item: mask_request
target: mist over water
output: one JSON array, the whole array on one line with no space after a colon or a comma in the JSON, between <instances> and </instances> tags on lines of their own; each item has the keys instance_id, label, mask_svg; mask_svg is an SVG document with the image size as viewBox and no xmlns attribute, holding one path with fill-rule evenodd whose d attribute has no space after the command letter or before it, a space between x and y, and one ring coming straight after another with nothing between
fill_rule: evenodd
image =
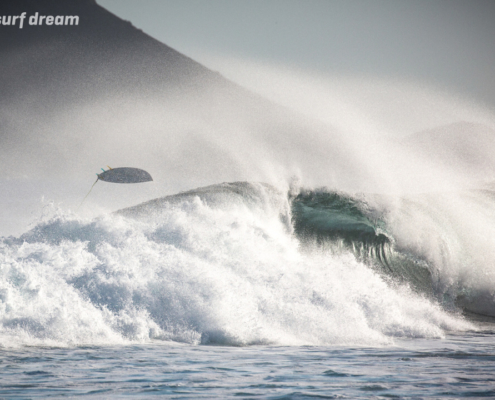
<instances>
[{"instance_id":1,"label":"mist over water","mask_svg":"<svg viewBox=\"0 0 495 400\"><path fill-rule=\"evenodd\" d=\"M143 342L151 340L171 340L195 344L372 345L392 344L394 337L443 337L446 332L476 329L459 315L461 309L495 317L494 234L495 202L490 188L491 174L472 174L491 162L485 143L466 169L456 167L433 155L427 155L402 139L423 129L464 121L465 134L476 139L478 122L493 130L495 118L490 111L467 100L451 99L436 90L403 83L317 77L259 65L244 74L249 81L256 74L270 103L254 94L213 82L199 94L178 89L165 94L155 91L104 92L37 111L14 103L2 110L13 131L2 150L3 222L1 247L2 316L0 337L3 345L42 344L60 345ZM333 193L358 201L374 235L384 234L392 251L429 270L431 292L416 290L413 282L395 280L349 249L337 252L334 246L304 246L304 238L294 233L293 200L303 191ZM85 202L80 205L101 167L141 167L152 174L154 182L140 185L114 185L99 181ZM326 243L336 244L356 221L331 222ZM109 214L115 210L186 190L193 192L168 198L127 213ZM449 147L448 133L432 144L440 148ZM330 209L341 219L347 209ZM330 208L316 205L323 214ZM246 182L229 185L221 182Z\"/></svg>"}]
</instances>

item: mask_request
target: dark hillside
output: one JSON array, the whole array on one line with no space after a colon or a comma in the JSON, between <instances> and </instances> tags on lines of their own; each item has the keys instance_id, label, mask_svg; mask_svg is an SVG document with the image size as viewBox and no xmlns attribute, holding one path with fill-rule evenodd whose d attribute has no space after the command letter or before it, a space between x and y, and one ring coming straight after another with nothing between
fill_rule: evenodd
<instances>
[{"instance_id":1,"label":"dark hillside","mask_svg":"<svg viewBox=\"0 0 495 400\"><path fill-rule=\"evenodd\" d=\"M26 12L23 28L19 30L19 21L13 26L0 25L0 70L1 100L10 102L15 98L36 92L43 96L43 102L49 104L58 99L68 100L101 91L121 91L153 88L158 91L165 87L183 90L205 86L207 82L223 80L220 76L164 44L152 38L133 26L130 22L122 20L98 5L94 0L42 0L32 1L23 0L3 3L0 7L0 16L14 16ZM29 25L28 18L36 13L40 15L65 16L79 16L78 26Z\"/></svg>"}]
</instances>

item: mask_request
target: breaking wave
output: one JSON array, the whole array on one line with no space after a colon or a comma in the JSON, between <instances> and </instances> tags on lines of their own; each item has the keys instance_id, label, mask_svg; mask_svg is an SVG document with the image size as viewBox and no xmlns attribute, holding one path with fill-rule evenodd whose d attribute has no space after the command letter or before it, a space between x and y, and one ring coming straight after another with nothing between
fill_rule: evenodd
<instances>
[{"instance_id":1,"label":"breaking wave","mask_svg":"<svg viewBox=\"0 0 495 400\"><path fill-rule=\"evenodd\" d=\"M323 189L282 191L261 183L238 182L215 185L158 199L93 219L84 219L74 214L56 209L20 237L0 238L0 342L1 346L105 344L166 340L196 344L248 345L261 344L294 345L379 345L391 343L395 337L443 337L446 332L477 329L460 314L462 308L491 316L494 304L487 268L467 251L460 257L465 232L459 233L455 224L434 224L440 208L448 218L457 215L442 207L442 196L434 200L422 198L396 199L367 195L356 196ZM471 206L488 203L495 211L488 194L468 194ZM440 255L432 250L434 241L443 250ZM475 280L475 271L484 276ZM423 223L423 229L413 230Z\"/></svg>"}]
</instances>

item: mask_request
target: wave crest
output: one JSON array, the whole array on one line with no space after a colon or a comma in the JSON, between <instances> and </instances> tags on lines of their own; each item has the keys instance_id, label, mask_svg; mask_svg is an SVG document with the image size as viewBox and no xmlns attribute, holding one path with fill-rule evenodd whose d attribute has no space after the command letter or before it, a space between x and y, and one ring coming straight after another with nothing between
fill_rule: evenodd
<instances>
[{"instance_id":1,"label":"wave crest","mask_svg":"<svg viewBox=\"0 0 495 400\"><path fill-rule=\"evenodd\" d=\"M440 306L402 285L393 284L349 252L305 251L290 227L291 212L286 194L263 184L236 183L213 186L155 201L93 220L85 220L72 215L62 214L41 222L19 238L4 238L1 243L0 296L1 317L0 338L2 345L41 344L68 345L163 340L171 340L189 343L240 345L263 344L298 345L346 344L371 345L390 343L393 337L442 337L446 330L474 329L472 325L461 318L447 314Z\"/></svg>"}]
</instances>

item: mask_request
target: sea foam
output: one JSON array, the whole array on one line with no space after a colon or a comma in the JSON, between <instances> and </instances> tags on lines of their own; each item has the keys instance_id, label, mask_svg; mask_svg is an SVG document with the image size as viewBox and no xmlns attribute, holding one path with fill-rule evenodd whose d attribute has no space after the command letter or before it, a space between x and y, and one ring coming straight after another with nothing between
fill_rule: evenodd
<instances>
[{"instance_id":1,"label":"sea foam","mask_svg":"<svg viewBox=\"0 0 495 400\"><path fill-rule=\"evenodd\" d=\"M349 252L337 254L324 250L305 251L287 224L287 196L259 184L237 184L237 190L226 190L227 185L220 185L150 205L138 216L111 214L92 219L83 219L73 214L59 211L39 222L29 231L17 238L3 238L0 246L0 344L7 347L28 344L62 345L105 344L169 340L194 344L248 345L261 344L296 345L379 345L392 343L394 337L443 337L446 331L474 329L473 325L458 316L447 313L436 303L405 286L388 281Z\"/></svg>"}]
</instances>

